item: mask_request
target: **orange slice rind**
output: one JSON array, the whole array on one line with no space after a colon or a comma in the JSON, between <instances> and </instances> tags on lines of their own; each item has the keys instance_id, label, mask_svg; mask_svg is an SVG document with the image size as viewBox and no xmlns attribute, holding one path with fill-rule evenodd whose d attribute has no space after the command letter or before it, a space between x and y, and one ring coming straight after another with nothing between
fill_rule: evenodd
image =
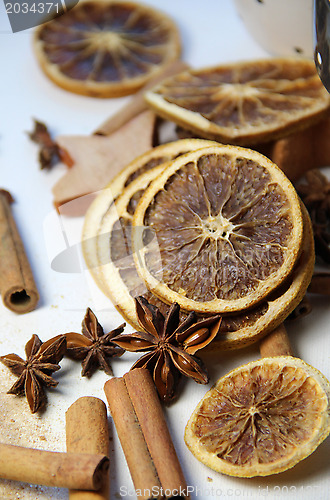
<instances>
[{"instance_id":1,"label":"orange slice rind","mask_svg":"<svg viewBox=\"0 0 330 500\"><path fill-rule=\"evenodd\" d=\"M126 319L130 316L130 311L135 310L135 304L134 297L147 294L148 291L146 286L137 273L134 263L131 241L131 233L132 219L136 203L143 191L147 188L151 181L157 177L163 170L166 163L163 163L142 174L127 186L103 218L96 243L97 258L101 265L101 272L103 288L107 295L112 301L116 307ZM135 326L139 329L137 317Z\"/></svg>"},{"instance_id":2,"label":"orange slice rind","mask_svg":"<svg viewBox=\"0 0 330 500\"><path fill-rule=\"evenodd\" d=\"M256 152L239 147L218 145L191 152L174 160L143 194L134 214L132 238L135 264L139 273L149 290L167 303L177 302L186 311L193 310L201 314L226 313L246 309L261 301L289 275L298 258L302 244L303 224L299 200L293 186L280 169L265 157ZM152 254L156 247L149 248L143 241L152 234L157 238L157 256Z\"/></svg>"},{"instance_id":3,"label":"orange slice rind","mask_svg":"<svg viewBox=\"0 0 330 500\"><path fill-rule=\"evenodd\" d=\"M300 359L288 356L281 356L258 360L235 369L220 379L198 404L187 424L185 431L185 441L189 449L198 460L215 471L237 477L267 476L287 470L311 454L330 432L330 384L320 372Z\"/></svg>"},{"instance_id":4,"label":"orange slice rind","mask_svg":"<svg viewBox=\"0 0 330 500\"><path fill-rule=\"evenodd\" d=\"M168 64L180 56L180 36L174 22L161 12L148 6L128 1L108 0L80 0L79 4L61 16L38 27L34 36L34 47L37 58L45 74L55 83L65 89L75 93L97 97L118 97L133 93L143 86L149 79L155 76Z\"/></svg>"},{"instance_id":5,"label":"orange slice rind","mask_svg":"<svg viewBox=\"0 0 330 500\"><path fill-rule=\"evenodd\" d=\"M242 145L250 145L277 139L307 127L320 120L329 111L330 99L317 74L313 61L300 58L271 58L265 60L249 61L227 64L216 67L187 71L165 80L145 93L146 102L162 117L173 121L184 128L202 137L226 143Z\"/></svg>"}]
</instances>

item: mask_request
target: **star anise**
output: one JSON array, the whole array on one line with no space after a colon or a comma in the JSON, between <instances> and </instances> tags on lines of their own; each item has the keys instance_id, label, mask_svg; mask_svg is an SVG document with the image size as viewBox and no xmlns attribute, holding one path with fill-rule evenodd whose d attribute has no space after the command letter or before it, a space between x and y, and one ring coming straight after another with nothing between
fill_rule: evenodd
<instances>
[{"instance_id":1,"label":"star anise","mask_svg":"<svg viewBox=\"0 0 330 500\"><path fill-rule=\"evenodd\" d=\"M52 378L52 373L57 371L61 368L58 364L65 354L66 348L66 340L64 335L57 336L43 343L37 335L33 335L25 346L26 360L15 354L9 354L0 357L0 359L10 370L15 375L19 378L7 393L9 394L22 395L26 396L32 413L35 413L45 405L47 398L44 387L56 387L59 383Z\"/></svg>"},{"instance_id":2,"label":"star anise","mask_svg":"<svg viewBox=\"0 0 330 500\"><path fill-rule=\"evenodd\" d=\"M165 318L161 313L158 308L149 303L144 297L140 296L135 299L137 315L141 326L144 331L140 331L130 334L123 334L113 338L113 342L128 351L139 352L147 352L130 369L145 367L150 370L160 397L165 402L169 402L174 398L179 377L182 374L193 379L198 383L207 384L209 379L208 374L200 359L193 355L200 349L209 344L218 333L221 321L220 316L213 316L197 322L196 314L192 311L181 324L179 319L180 307L176 302L171 306Z\"/></svg>"},{"instance_id":3,"label":"star anise","mask_svg":"<svg viewBox=\"0 0 330 500\"><path fill-rule=\"evenodd\" d=\"M99 367L109 375L113 375L112 369L110 363L110 358L121 356L125 351L112 342L112 338L118 335L124 330L125 322L117 328L104 335L103 329L92 310L88 307L82 323L82 334L71 332L65 334L67 341L67 356L76 360L82 360L82 376L90 377Z\"/></svg>"},{"instance_id":4,"label":"star anise","mask_svg":"<svg viewBox=\"0 0 330 500\"><path fill-rule=\"evenodd\" d=\"M49 169L55 165L62 161L69 166L73 166L73 161L68 153L59 146L52 138L46 125L38 120L34 120L34 130L28 134L31 140L40 145L39 156L40 169Z\"/></svg>"},{"instance_id":5,"label":"star anise","mask_svg":"<svg viewBox=\"0 0 330 500\"><path fill-rule=\"evenodd\" d=\"M35 142L40 146L39 153L39 161L41 169L50 168L55 164L60 162L60 157L59 146L53 141L46 125L40 121L34 120L34 130L28 134L31 140Z\"/></svg>"},{"instance_id":6,"label":"star anise","mask_svg":"<svg viewBox=\"0 0 330 500\"><path fill-rule=\"evenodd\" d=\"M310 215L313 227L316 254L324 260L325 262L330 263L330 183L326 177L317 168L308 172L305 177L306 179L306 183L302 183L297 186L297 190L308 210Z\"/></svg>"}]
</instances>

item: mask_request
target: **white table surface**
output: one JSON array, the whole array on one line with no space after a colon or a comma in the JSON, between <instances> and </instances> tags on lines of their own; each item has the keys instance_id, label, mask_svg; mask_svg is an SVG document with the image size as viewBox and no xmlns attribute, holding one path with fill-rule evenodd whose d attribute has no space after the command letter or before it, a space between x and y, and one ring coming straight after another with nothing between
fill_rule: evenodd
<instances>
[{"instance_id":1,"label":"white table surface","mask_svg":"<svg viewBox=\"0 0 330 500\"><path fill-rule=\"evenodd\" d=\"M60 333L71 331L80 332L80 327L87 305L92 308L107 332L122 322L121 316L96 288L82 262L80 273L56 273L51 267L52 259L68 245L79 244L82 219L59 218L52 206L51 188L67 169L62 165L50 171L40 171L37 160L37 147L28 139L26 131L32 131L32 117L47 123L54 134L89 134L108 117L126 103L128 98L101 100L75 95L56 87L41 71L32 50L31 30L12 34L3 6L0 1L0 143L1 187L10 190L16 200L13 211L33 269L41 298L38 308L29 314L18 316L8 310L0 302L0 354L14 352L24 357L24 345L35 332L44 341ZM330 499L330 439L326 440L314 454L289 471L266 478L240 479L217 474L197 461L186 448L183 439L184 428L191 413L208 388L221 376L243 363L258 358L257 345L244 350L202 356L210 371L210 385L201 387L190 380L182 384L179 400L164 411L188 485L195 487L191 497L200 499L213 498ZM231 0L146 0L145 3L156 6L172 16L180 28L183 41L183 59L195 68L225 62L269 56L253 40L238 17ZM43 416L30 415L25 399L4 394L16 377L9 376L7 368L0 366L0 433L2 441L58 451L65 451L65 411L79 396L92 395L105 399L102 386L108 377L101 371L88 380L80 376L80 363L64 360L61 371L54 376L60 383L56 390L49 391L49 404ZM329 330L330 312L327 298L312 297L313 311L308 317L287 325L296 353L330 379L330 334ZM111 499L134 498L133 486L115 430L111 424ZM0 480L0 499L68 499L67 490L39 487ZM138 356L129 353L112 363L115 376L122 376Z\"/></svg>"}]
</instances>

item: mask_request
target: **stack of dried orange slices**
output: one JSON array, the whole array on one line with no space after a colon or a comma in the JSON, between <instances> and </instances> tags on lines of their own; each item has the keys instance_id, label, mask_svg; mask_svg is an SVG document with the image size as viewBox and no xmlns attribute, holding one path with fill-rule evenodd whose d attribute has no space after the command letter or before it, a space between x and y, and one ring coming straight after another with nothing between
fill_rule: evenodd
<instances>
[{"instance_id":1,"label":"stack of dried orange slices","mask_svg":"<svg viewBox=\"0 0 330 500\"><path fill-rule=\"evenodd\" d=\"M223 318L220 332L208 348L238 348L253 342L282 322L298 304L306 291L313 270L314 253L310 221L291 184L281 170L269 160L255 151L201 139L186 139L157 147L134 161L112 181L93 203L86 216L83 239L83 250L88 265L97 283L131 325L139 329L133 298L142 294L165 313L170 303L179 302L183 315L192 310L201 316L220 313ZM158 113L202 137L237 144L256 144L286 135L320 120L329 110L329 96L322 86L312 62L301 59L271 59L267 60L230 64L216 68L188 71L165 80L145 94L148 102Z\"/></svg>"},{"instance_id":2,"label":"stack of dried orange slices","mask_svg":"<svg viewBox=\"0 0 330 500\"><path fill-rule=\"evenodd\" d=\"M106 187L93 203L86 214L83 236L83 251L88 266L97 284L134 328L140 329L135 311L134 296L143 295L164 313L172 302L179 302L183 315L192 310L203 316L219 313L223 316L221 331L208 348L238 348L253 342L275 327L298 305L306 290L313 272L314 258L312 233L308 216L301 206L294 188L279 168L264 156L252 150L199 139L185 139L154 148L131 163Z\"/></svg>"}]
</instances>

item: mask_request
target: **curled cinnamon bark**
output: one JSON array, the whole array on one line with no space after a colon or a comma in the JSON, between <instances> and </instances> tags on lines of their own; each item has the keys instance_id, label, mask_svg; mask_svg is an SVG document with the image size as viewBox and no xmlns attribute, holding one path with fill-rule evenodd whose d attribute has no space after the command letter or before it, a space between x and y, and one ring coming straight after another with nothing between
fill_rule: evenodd
<instances>
[{"instance_id":1,"label":"curled cinnamon bark","mask_svg":"<svg viewBox=\"0 0 330 500\"><path fill-rule=\"evenodd\" d=\"M7 190L0 189L0 290L3 301L6 307L15 312L21 314L29 312L36 308L39 299L39 295L25 251L12 214L10 206L13 201L11 194Z\"/></svg>"}]
</instances>

